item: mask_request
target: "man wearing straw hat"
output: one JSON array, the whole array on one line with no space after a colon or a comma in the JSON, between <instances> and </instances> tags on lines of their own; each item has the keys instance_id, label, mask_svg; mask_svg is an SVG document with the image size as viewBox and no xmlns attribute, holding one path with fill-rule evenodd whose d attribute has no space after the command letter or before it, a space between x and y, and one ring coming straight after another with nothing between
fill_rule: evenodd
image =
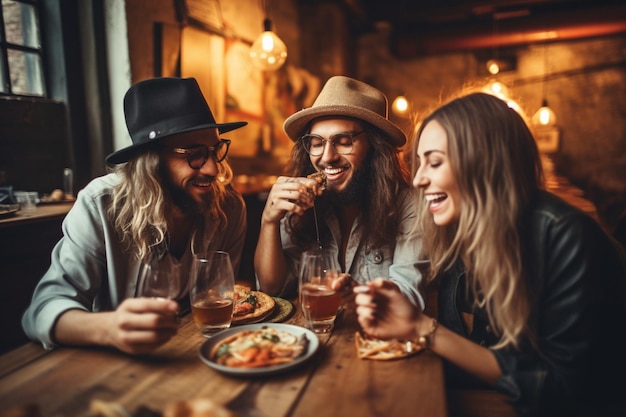
<instances>
[{"instance_id":1,"label":"man wearing straw hat","mask_svg":"<svg viewBox=\"0 0 626 417\"><path fill-rule=\"evenodd\" d=\"M343 76L335 76L328 80L312 106L290 116L284 123L284 130L295 143L287 170L288 176L279 177L270 192L262 215L260 232L255 255L255 270L260 289L274 295L294 294L297 284L297 274L301 252L321 246L334 252L344 272L349 274L354 282L362 283L381 277L390 278L415 305L423 307L423 300L418 291L421 275L419 271L421 240L413 229L415 221L414 199L411 195L409 174L399 155L400 149L406 142L406 135L387 118L387 98L383 93L368 84ZM325 183L306 177L315 172L325 173Z\"/></svg>"},{"instance_id":2,"label":"man wearing straw hat","mask_svg":"<svg viewBox=\"0 0 626 417\"><path fill-rule=\"evenodd\" d=\"M139 82L130 88L124 98L125 118L133 144L109 155L106 160L114 172L93 180L82 190L63 223L63 236L53 250L51 266L40 281L21 322L26 334L49 349L57 345L97 345L110 346L132 354L149 352L169 340L177 331L178 301L186 301L187 279L194 252L220 249L230 253L235 272L239 266L246 228L246 214L243 199L230 185L233 172L225 159L231 142L220 134L245 126L246 122L217 123L194 78L156 78ZM146 264L167 272L175 290L167 295L175 299L139 297L136 291L138 278Z\"/></svg>"}]
</instances>

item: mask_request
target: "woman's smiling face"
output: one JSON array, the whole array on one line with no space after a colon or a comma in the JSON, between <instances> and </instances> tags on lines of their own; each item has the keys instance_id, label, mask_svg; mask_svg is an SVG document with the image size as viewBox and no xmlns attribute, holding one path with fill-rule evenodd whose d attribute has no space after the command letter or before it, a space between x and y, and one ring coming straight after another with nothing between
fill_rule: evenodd
<instances>
[{"instance_id":1,"label":"woman's smiling face","mask_svg":"<svg viewBox=\"0 0 626 417\"><path fill-rule=\"evenodd\" d=\"M450 163L447 134L441 125L435 120L431 120L423 129L419 139L417 154L417 159L419 163L419 167L413 180L413 187L422 188L429 210L433 215L434 223L440 226L451 224L459 219L461 203L460 193Z\"/></svg>"}]
</instances>

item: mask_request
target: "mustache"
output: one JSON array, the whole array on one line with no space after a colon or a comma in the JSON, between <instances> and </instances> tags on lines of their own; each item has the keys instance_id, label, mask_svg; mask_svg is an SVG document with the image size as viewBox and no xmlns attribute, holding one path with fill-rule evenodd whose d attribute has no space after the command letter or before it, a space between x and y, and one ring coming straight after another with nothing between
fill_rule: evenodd
<instances>
[{"instance_id":1,"label":"mustache","mask_svg":"<svg viewBox=\"0 0 626 417\"><path fill-rule=\"evenodd\" d=\"M198 185L203 185L205 186L210 184L211 185L215 185L217 178L214 176L200 175L196 175L191 181L191 183Z\"/></svg>"}]
</instances>

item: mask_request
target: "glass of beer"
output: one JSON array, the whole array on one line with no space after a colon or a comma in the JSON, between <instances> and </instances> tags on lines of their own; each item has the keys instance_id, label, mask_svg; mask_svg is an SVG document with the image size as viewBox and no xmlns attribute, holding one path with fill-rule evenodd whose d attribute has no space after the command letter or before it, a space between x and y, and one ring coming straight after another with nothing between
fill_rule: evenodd
<instances>
[{"instance_id":1,"label":"glass of beer","mask_svg":"<svg viewBox=\"0 0 626 417\"><path fill-rule=\"evenodd\" d=\"M332 330L336 316L341 305L342 295L338 292L332 289L332 282L338 277L341 272L337 259L329 251L320 249L304 252L301 256L301 262L299 276L299 300L305 320L305 326L316 333L327 333Z\"/></svg>"},{"instance_id":2,"label":"glass of beer","mask_svg":"<svg viewBox=\"0 0 626 417\"><path fill-rule=\"evenodd\" d=\"M210 337L216 332L229 328L232 322L234 287L234 275L229 254L223 251L215 251L202 256L195 256L192 267L192 280L189 293L193 319L204 337Z\"/></svg>"}]
</instances>

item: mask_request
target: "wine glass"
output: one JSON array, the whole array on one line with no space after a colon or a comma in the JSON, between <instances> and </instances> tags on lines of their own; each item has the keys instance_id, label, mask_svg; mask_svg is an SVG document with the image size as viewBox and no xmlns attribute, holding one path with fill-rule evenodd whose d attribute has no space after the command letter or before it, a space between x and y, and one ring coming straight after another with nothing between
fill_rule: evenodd
<instances>
[{"instance_id":1,"label":"wine glass","mask_svg":"<svg viewBox=\"0 0 626 417\"><path fill-rule=\"evenodd\" d=\"M331 331L342 301L342 294L332 288L332 282L337 279L341 271L336 258L329 250L320 250L302 252L299 279L299 300L305 318L305 326L316 333L327 333Z\"/></svg>"},{"instance_id":2,"label":"wine glass","mask_svg":"<svg viewBox=\"0 0 626 417\"><path fill-rule=\"evenodd\" d=\"M146 297L170 299L176 299L180 297L181 293L179 278L175 273L171 265L166 262L159 262L155 260L151 262L142 264L140 268L136 292L136 297Z\"/></svg>"}]
</instances>

